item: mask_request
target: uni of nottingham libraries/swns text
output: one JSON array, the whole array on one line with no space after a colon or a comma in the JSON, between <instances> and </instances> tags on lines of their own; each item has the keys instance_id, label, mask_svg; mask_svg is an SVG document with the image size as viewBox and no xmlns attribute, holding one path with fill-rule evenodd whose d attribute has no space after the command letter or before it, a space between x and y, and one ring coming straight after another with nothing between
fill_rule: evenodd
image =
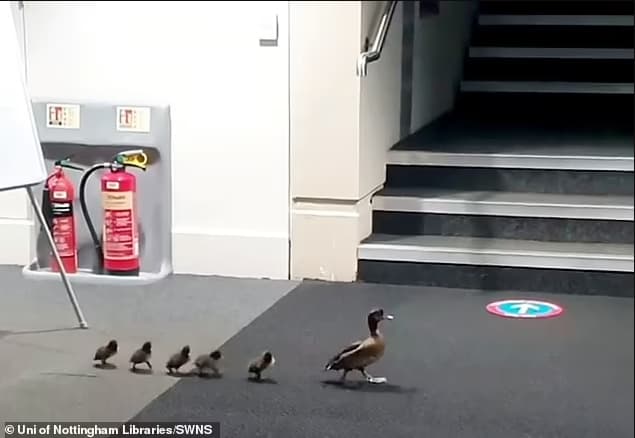
<instances>
[{"instance_id":1,"label":"uni of nottingham libraries/swns text","mask_svg":"<svg viewBox=\"0 0 635 438\"><path fill-rule=\"evenodd\" d=\"M179 424L167 426L156 425L150 426L141 426L134 424L123 424L117 427L111 426L108 427L95 425L88 426L84 425L73 425L51 424L40 426L28 426L23 424L17 426L17 435L58 435L67 437L76 435L91 438L102 436L107 437L113 435L135 436L178 435L186 436L191 435L213 435L214 431L214 426L210 424Z\"/></svg>"}]
</instances>

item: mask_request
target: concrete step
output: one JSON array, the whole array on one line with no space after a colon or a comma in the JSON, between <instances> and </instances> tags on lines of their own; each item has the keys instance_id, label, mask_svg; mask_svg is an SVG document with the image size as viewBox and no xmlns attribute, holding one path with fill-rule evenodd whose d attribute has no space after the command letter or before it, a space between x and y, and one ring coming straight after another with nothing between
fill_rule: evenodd
<instances>
[{"instance_id":1,"label":"concrete step","mask_svg":"<svg viewBox=\"0 0 635 438\"><path fill-rule=\"evenodd\" d=\"M358 260L358 277L359 281L386 284L417 285L421 286L509 292L530 292L560 294L597 295L634 298L633 272L615 272L507 267L482 265L465 265L434 263L398 262L375 260Z\"/></svg>"},{"instance_id":2,"label":"concrete step","mask_svg":"<svg viewBox=\"0 0 635 438\"><path fill-rule=\"evenodd\" d=\"M379 192L373 199L373 234L458 236L564 242L614 243L634 243L633 216L633 197L568 195L557 194L513 193L490 191L470 191L422 188L388 188Z\"/></svg>"},{"instance_id":3,"label":"concrete step","mask_svg":"<svg viewBox=\"0 0 635 438\"><path fill-rule=\"evenodd\" d=\"M541 15L545 14L560 15L564 14L571 15L633 15L634 9L632 0L587 0L583 1L557 0L538 1L534 0L514 0L510 1L502 0L481 0L479 5L481 14L519 14L523 15L532 14Z\"/></svg>"},{"instance_id":4,"label":"concrete step","mask_svg":"<svg viewBox=\"0 0 635 438\"><path fill-rule=\"evenodd\" d=\"M588 48L554 47L545 48L541 47L470 47L468 55L472 58L505 58L520 59L527 58L550 59L580 59L603 60L633 60L635 57L635 50L628 48L617 49L605 48Z\"/></svg>"},{"instance_id":5,"label":"concrete step","mask_svg":"<svg viewBox=\"0 0 635 438\"><path fill-rule=\"evenodd\" d=\"M622 221L634 221L633 196L610 196L504 192L496 191L468 191L422 188L387 188L376 194L373 200L373 211L470 215L557 218Z\"/></svg>"},{"instance_id":6,"label":"concrete step","mask_svg":"<svg viewBox=\"0 0 635 438\"><path fill-rule=\"evenodd\" d=\"M598 148L582 143L576 145L568 146L557 139L546 139L543 145L536 144L535 139L519 136L505 145L501 144L505 135L503 131L490 137L468 138L469 132L456 132L441 139L422 142L420 148L396 148L389 151L387 164L391 165L414 166L433 166L532 169L613 171L634 172L634 161L632 150L627 147L606 144L606 148ZM598 137L598 145L602 143Z\"/></svg>"},{"instance_id":7,"label":"concrete step","mask_svg":"<svg viewBox=\"0 0 635 438\"><path fill-rule=\"evenodd\" d=\"M462 191L467 189L479 191L496 191L526 193L547 193L589 195L633 196L634 171L561 170L550 168L547 162L540 163L545 168L522 168L534 164L520 161L516 162L518 168L502 166L505 164L513 166L514 162L482 162L483 167L474 167L466 157L460 166L437 165L431 164L427 166L423 157L417 156L419 165L387 165L386 185L390 187L408 188L413 187L444 189Z\"/></svg>"},{"instance_id":8,"label":"concrete step","mask_svg":"<svg viewBox=\"0 0 635 438\"><path fill-rule=\"evenodd\" d=\"M372 214L372 229L374 233L382 234L471 237L554 242L570 242L634 244L633 222L601 219L579 219L552 217L520 216L508 216L432 213L423 213L375 210Z\"/></svg>"},{"instance_id":9,"label":"concrete step","mask_svg":"<svg viewBox=\"0 0 635 438\"><path fill-rule=\"evenodd\" d=\"M612 49L621 48L626 49L633 48L633 26L590 26L582 25L578 26L558 25L542 26L513 24L515 25L476 25L471 42L471 46L526 47L535 47L558 48L564 47L581 48L607 48Z\"/></svg>"},{"instance_id":10,"label":"concrete step","mask_svg":"<svg viewBox=\"0 0 635 438\"><path fill-rule=\"evenodd\" d=\"M632 59L586 59L524 58L470 58L465 62L463 81L480 81L529 82L533 84L537 82L592 83L632 83L635 72Z\"/></svg>"},{"instance_id":11,"label":"concrete step","mask_svg":"<svg viewBox=\"0 0 635 438\"><path fill-rule=\"evenodd\" d=\"M358 258L362 260L372 260L377 261L468 265L549 269L619 272L634 272L633 244L623 244L554 242L466 237L442 236L406 236L374 234L358 246Z\"/></svg>"},{"instance_id":12,"label":"concrete step","mask_svg":"<svg viewBox=\"0 0 635 438\"><path fill-rule=\"evenodd\" d=\"M479 16L478 25L501 26L517 25L544 26L634 26L634 17L631 15L582 15L576 14L550 15L528 14L483 14Z\"/></svg>"},{"instance_id":13,"label":"concrete step","mask_svg":"<svg viewBox=\"0 0 635 438\"><path fill-rule=\"evenodd\" d=\"M544 193L632 196L634 163L632 112L632 100L607 96L589 98L594 107L585 106L579 97L568 99L545 99L544 109L536 108L541 100L526 98L514 107L512 96L493 96L489 101L493 107L483 107L487 97L481 94L470 99L462 98L458 110L431 123L397 144L387 153L387 172L386 187L423 187L436 189ZM575 105L567 112L561 112L570 105ZM616 107L620 110L615 115L611 110Z\"/></svg>"},{"instance_id":14,"label":"concrete step","mask_svg":"<svg viewBox=\"0 0 635 438\"><path fill-rule=\"evenodd\" d=\"M558 141L563 144L575 144L584 143L584 139L591 139L586 144L592 144L598 140L603 142L598 136L607 138L610 133L621 142L625 142L625 137L632 138L634 114L633 105L633 95L624 94L522 93L512 93L470 92L458 94L456 104L450 118L453 125L460 123L462 128L475 129L481 126L481 134L491 130L490 138L503 126L507 137L515 130L521 129L520 135L526 135L537 140L551 142ZM514 143L519 140L510 138Z\"/></svg>"},{"instance_id":15,"label":"concrete step","mask_svg":"<svg viewBox=\"0 0 635 438\"><path fill-rule=\"evenodd\" d=\"M635 90L634 84L626 82L621 83L617 82L608 83L604 82L568 82L546 81L493 81L461 81L460 91L464 92L480 92L503 93L555 93L560 94L564 93L585 94L634 94Z\"/></svg>"}]
</instances>

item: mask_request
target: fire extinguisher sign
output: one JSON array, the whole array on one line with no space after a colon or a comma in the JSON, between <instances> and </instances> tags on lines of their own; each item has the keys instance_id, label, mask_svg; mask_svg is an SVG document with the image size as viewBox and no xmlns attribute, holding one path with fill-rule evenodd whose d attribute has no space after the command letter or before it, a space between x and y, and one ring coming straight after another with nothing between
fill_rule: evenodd
<instances>
[{"instance_id":1,"label":"fire extinguisher sign","mask_svg":"<svg viewBox=\"0 0 635 438\"><path fill-rule=\"evenodd\" d=\"M46 105L46 126L49 128L76 129L80 129L80 105L72 104L56 104L50 103Z\"/></svg>"},{"instance_id":2,"label":"fire extinguisher sign","mask_svg":"<svg viewBox=\"0 0 635 438\"><path fill-rule=\"evenodd\" d=\"M116 110L116 127L117 131L128 132L143 132L145 133L150 132L150 126L151 112L150 108L146 107L118 106Z\"/></svg>"}]
</instances>

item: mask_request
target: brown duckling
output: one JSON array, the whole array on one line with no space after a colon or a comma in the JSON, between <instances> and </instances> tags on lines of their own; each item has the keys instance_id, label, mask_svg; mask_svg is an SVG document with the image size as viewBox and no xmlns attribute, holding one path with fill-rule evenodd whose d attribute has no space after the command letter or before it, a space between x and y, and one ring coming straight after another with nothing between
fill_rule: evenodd
<instances>
[{"instance_id":1,"label":"brown duckling","mask_svg":"<svg viewBox=\"0 0 635 438\"><path fill-rule=\"evenodd\" d=\"M169 374L171 374L179 370L179 368L186 364L190 359L190 346L186 345L178 352L172 355L169 359L166 364L167 369Z\"/></svg>"},{"instance_id":2,"label":"brown duckling","mask_svg":"<svg viewBox=\"0 0 635 438\"><path fill-rule=\"evenodd\" d=\"M141 348L134 352L130 359L130 363L132 363L132 371L136 370L136 365L142 363L146 363L148 367L151 371L152 367L150 361L152 350L151 342L146 341Z\"/></svg>"},{"instance_id":3,"label":"brown duckling","mask_svg":"<svg viewBox=\"0 0 635 438\"><path fill-rule=\"evenodd\" d=\"M383 377L373 377L366 372L366 368L379 360L383 356L386 344L384 338L378 329L379 322L385 320L393 320L393 315L385 315L383 309L375 309L370 312L367 317L370 336L363 340L355 342L341 350L339 353L329 360L325 367L325 370L344 370L340 380L344 383L347 373L353 370L359 370L370 383L384 383L388 380Z\"/></svg>"},{"instance_id":4,"label":"brown duckling","mask_svg":"<svg viewBox=\"0 0 635 438\"><path fill-rule=\"evenodd\" d=\"M220 371L218 365L218 363L222 357L222 353L218 350L215 350L210 353L198 356L194 362L195 367L198 371L199 376L204 376L208 371L212 371L213 375L220 376Z\"/></svg>"},{"instance_id":5,"label":"brown duckling","mask_svg":"<svg viewBox=\"0 0 635 438\"><path fill-rule=\"evenodd\" d=\"M110 340L107 345L99 347L96 351L94 357L93 361L101 361L102 366L106 364L108 359L116 354L118 350L118 344L116 340Z\"/></svg>"},{"instance_id":6,"label":"brown duckling","mask_svg":"<svg viewBox=\"0 0 635 438\"><path fill-rule=\"evenodd\" d=\"M262 373L268 368L275 364L275 359L271 352L265 351L262 355L257 358L253 359L249 364L248 369L248 374L254 374L256 380L260 381Z\"/></svg>"}]
</instances>

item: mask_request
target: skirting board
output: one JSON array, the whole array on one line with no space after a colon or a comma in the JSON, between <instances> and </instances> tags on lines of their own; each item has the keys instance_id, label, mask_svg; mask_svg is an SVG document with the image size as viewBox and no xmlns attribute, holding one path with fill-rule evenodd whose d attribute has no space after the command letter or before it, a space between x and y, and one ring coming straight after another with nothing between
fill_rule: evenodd
<instances>
[{"instance_id":1,"label":"skirting board","mask_svg":"<svg viewBox=\"0 0 635 438\"><path fill-rule=\"evenodd\" d=\"M196 230L176 230L172 234L174 274L212 275L232 277L281 279L285 280L289 278L289 244L287 235L244 235L214 234ZM0 251L0 265L14 265L23 266L28 265L31 261L32 221L27 219L12 219L0 218L0 239L2 243L2 251Z\"/></svg>"},{"instance_id":2,"label":"skirting board","mask_svg":"<svg viewBox=\"0 0 635 438\"><path fill-rule=\"evenodd\" d=\"M173 268L175 274L215 275L220 276L250 278L264 278L280 280L285 280L289 278L289 237L285 234L258 234L246 235L211 233L201 230L175 229L172 234Z\"/></svg>"}]
</instances>

